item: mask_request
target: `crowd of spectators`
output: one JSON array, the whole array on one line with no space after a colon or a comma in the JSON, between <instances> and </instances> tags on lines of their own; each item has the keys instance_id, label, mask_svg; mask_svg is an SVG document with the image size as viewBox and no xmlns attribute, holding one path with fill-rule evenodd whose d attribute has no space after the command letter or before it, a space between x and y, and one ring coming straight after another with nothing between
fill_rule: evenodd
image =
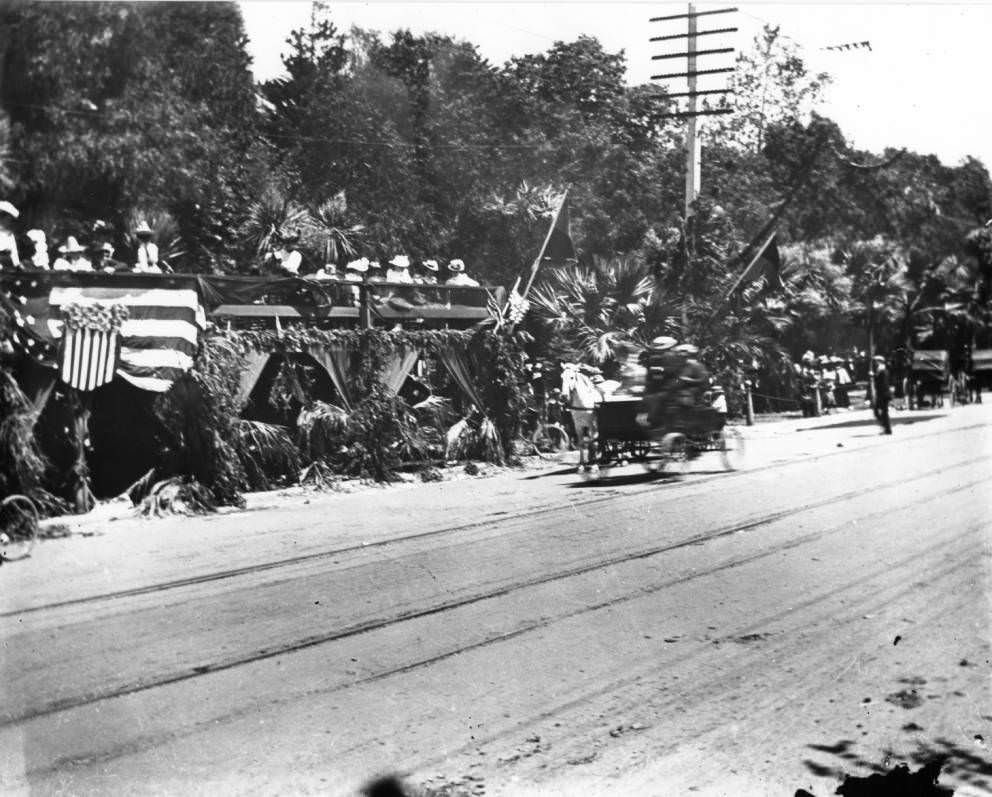
<instances>
[{"instance_id":1,"label":"crowd of spectators","mask_svg":"<svg viewBox=\"0 0 992 797\"><path fill-rule=\"evenodd\" d=\"M817 355L808 350L794 366L797 390L797 400L803 417L811 417L840 408L850 407L849 391L854 387L854 377L857 355L846 357L834 355Z\"/></svg>"},{"instance_id":2,"label":"crowd of spectators","mask_svg":"<svg viewBox=\"0 0 992 797\"><path fill-rule=\"evenodd\" d=\"M31 250L22 252L18 244L17 226L20 213L10 201L0 201L0 269L74 271L101 271L105 272L126 271L150 273L160 273L164 270L170 270L166 263L160 262L158 246L152 240L154 233L145 221L141 221L132 232L135 243L128 263L114 258L116 250L111 240L113 230L109 224L99 220L93 224L90 241L84 245L74 236L69 235L55 251L56 257L52 260L45 231L31 228L23 235Z\"/></svg>"}]
</instances>

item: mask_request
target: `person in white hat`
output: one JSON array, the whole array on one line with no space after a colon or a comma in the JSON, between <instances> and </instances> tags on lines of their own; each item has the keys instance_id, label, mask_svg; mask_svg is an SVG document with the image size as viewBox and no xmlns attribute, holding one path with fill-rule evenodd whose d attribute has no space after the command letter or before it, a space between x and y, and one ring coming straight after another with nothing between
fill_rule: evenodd
<instances>
[{"instance_id":1,"label":"person in white hat","mask_svg":"<svg viewBox=\"0 0 992 797\"><path fill-rule=\"evenodd\" d=\"M366 277L366 281L371 282L380 282L384 281L384 277L381 265L378 260L370 260L368 263L368 272Z\"/></svg>"},{"instance_id":2,"label":"person in white hat","mask_svg":"<svg viewBox=\"0 0 992 797\"><path fill-rule=\"evenodd\" d=\"M364 257L351 261L346 264L344 277L346 281L357 283L363 282L369 269L369 261L367 257ZM356 286L351 288L352 302L354 306L358 306L360 302L360 289Z\"/></svg>"},{"instance_id":3,"label":"person in white hat","mask_svg":"<svg viewBox=\"0 0 992 797\"><path fill-rule=\"evenodd\" d=\"M398 254L389 261L389 268L386 273L386 282L395 283L412 283L413 280L410 274L410 261L407 255L403 254Z\"/></svg>"},{"instance_id":4,"label":"person in white hat","mask_svg":"<svg viewBox=\"0 0 992 797\"><path fill-rule=\"evenodd\" d=\"M414 278L414 282L426 285L436 285L438 280L439 265L436 259L429 259L422 261Z\"/></svg>"},{"instance_id":5,"label":"person in white hat","mask_svg":"<svg viewBox=\"0 0 992 797\"><path fill-rule=\"evenodd\" d=\"M37 229L32 229L27 232L27 236L34 246L34 251L31 257L31 263L36 269L47 270L50 268L50 263L46 236L43 230Z\"/></svg>"},{"instance_id":6,"label":"person in white hat","mask_svg":"<svg viewBox=\"0 0 992 797\"><path fill-rule=\"evenodd\" d=\"M16 207L8 201L0 201L0 270L6 267L20 268L20 264L14 228L14 222L20 215Z\"/></svg>"},{"instance_id":7,"label":"person in white hat","mask_svg":"<svg viewBox=\"0 0 992 797\"><path fill-rule=\"evenodd\" d=\"M159 265L159 250L156 244L152 241L153 232L146 220L141 220L134 232L138 242L134 272L161 273Z\"/></svg>"},{"instance_id":8,"label":"person in white hat","mask_svg":"<svg viewBox=\"0 0 992 797\"><path fill-rule=\"evenodd\" d=\"M296 248L301 233L299 231L290 235L277 235L275 248L272 254L278 269L283 273L290 276L299 276L299 271L302 264L302 255Z\"/></svg>"},{"instance_id":9,"label":"person in white hat","mask_svg":"<svg viewBox=\"0 0 992 797\"><path fill-rule=\"evenodd\" d=\"M363 256L362 258L348 262L346 265L345 279L349 281L358 282L364 281L365 275L369 269L369 259Z\"/></svg>"},{"instance_id":10,"label":"person in white hat","mask_svg":"<svg viewBox=\"0 0 992 797\"><path fill-rule=\"evenodd\" d=\"M327 263L312 276L319 280L337 280L339 277L336 264L332 263Z\"/></svg>"},{"instance_id":11,"label":"person in white hat","mask_svg":"<svg viewBox=\"0 0 992 797\"><path fill-rule=\"evenodd\" d=\"M53 266L53 270L86 271L93 271L91 262L86 257L86 248L78 243L77 239L70 235L63 246L59 247L59 252L61 257L56 260Z\"/></svg>"},{"instance_id":12,"label":"person in white hat","mask_svg":"<svg viewBox=\"0 0 992 797\"><path fill-rule=\"evenodd\" d=\"M448 270L451 275L445 282L446 285L465 286L478 287L479 283L467 275L465 271L465 265L463 260L459 259L452 259L448 265Z\"/></svg>"}]
</instances>

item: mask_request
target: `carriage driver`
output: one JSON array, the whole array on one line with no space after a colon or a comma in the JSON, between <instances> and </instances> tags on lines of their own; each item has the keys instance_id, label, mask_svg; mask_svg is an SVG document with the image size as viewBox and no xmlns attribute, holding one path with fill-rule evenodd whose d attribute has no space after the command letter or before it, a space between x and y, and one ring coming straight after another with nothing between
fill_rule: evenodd
<instances>
[{"instance_id":1,"label":"carriage driver","mask_svg":"<svg viewBox=\"0 0 992 797\"><path fill-rule=\"evenodd\" d=\"M698 347L687 343L675 347L675 351L683 355L684 359L681 370L678 375L677 402L680 407L695 407L701 404L703 393L709 382L709 374L707 370L698 359Z\"/></svg>"},{"instance_id":2,"label":"carriage driver","mask_svg":"<svg viewBox=\"0 0 992 797\"><path fill-rule=\"evenodd\" d=\"M656 428L663 425L673 406L679 377L685 364L684 355L676 350L678 342L675 338L664 336L653 339L646 353L647 381L641 410L637 416L638 423L649 428Z\"/></svg>"}]
</instances>

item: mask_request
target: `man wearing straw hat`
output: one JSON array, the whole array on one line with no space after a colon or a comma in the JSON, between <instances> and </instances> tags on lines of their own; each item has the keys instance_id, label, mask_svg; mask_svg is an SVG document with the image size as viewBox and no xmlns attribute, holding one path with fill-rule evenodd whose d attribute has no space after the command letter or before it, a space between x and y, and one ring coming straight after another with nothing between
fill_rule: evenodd
<instances>
[{"instance_id":1,"label":"man wearing straw hat","mask_svg":"<svg viewBox=\"0 0 992 797\"><path fill-rule=\"evenodd\" d=\"M68 236L65 244L58 248L61 256L56 260L53 266L53 270L86 271L92 271L92 265L86 257L86 247L79 244L76 238L72 236Z\"/></svg>"},{"instance_id":2,"label":"man wearing straw hat","mask_svg":"<svg viewBox=\"0 0 992 797\"><path fill-rule=\"evenodd\" d=\"M153 233L146 220L141 220L134 232L139 242L137 249L134 272L160 273L159 260L159 251L157 245L151 240Z\"/></svg>"}]
</instances>

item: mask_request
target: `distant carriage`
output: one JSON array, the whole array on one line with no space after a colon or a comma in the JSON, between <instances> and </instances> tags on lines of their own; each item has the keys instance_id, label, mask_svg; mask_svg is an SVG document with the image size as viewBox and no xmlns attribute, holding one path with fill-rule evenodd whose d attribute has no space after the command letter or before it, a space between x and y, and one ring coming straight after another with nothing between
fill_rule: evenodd
<instances>
[{"instance_id":1,"label":"distant carriage","mask_svg":"<svg viewBox=\"0 0 992 797\"><path fill-rule=\"evenodd\" d=\"M925 404L931 407L942 407L946 396L951 406L958 401L958 385L951 372L949 353L945 350L919 350L913 352L907 384L907 397L910 409L919 408Z\"/></svg>"},{"instance_id":2,"label":"distant carriage","mask_svg":"<svg viewBox=\"0 0 992 797\"><path fill-rule=\"evenodd\" d=\"M981 391L992 389L992 349L977 349L972 352L971 358L970 391L974 401L981 403Z\"/></svg>"}]
</instances>

